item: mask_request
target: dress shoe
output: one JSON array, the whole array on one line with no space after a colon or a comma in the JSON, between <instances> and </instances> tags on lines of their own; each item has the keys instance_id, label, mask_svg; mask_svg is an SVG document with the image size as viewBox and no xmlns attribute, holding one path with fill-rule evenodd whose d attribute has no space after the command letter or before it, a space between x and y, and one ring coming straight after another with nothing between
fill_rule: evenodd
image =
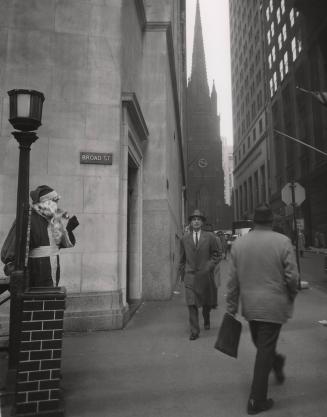
<instances>
[{"instance_id":1,"label":"dress shoe","mask_svg":"<svg viewBox=\"0 0 327 417\"><path fill-rule=\"evenodd\" d=\"M198 336L200 335L192 333L189 338L189 340L195 340L200 337Z\"/></svg>"},{"instance_id":2,"label":"dress shoe","mask_svg":"<svg viewBox=\"0 0 327 417\"><path fill-rule=\"evenodd\" d=\"M247 409L247 413L250 415L254 415L264 411L266 411L273 407L274 403L275 402L271 399L267 399L264 401L260 401L260 402L250 398L248 402Z\"/></svg>"},{"instance_id":3,"label":"dress shoe","mask_svg":"<svg viewBox=\"0 0 327 417\"><path fill-rule=\"evenodd\" d=\"M285 360L286 359L285 356L278 354L277 354L275 358L273 366L273 370L275 375L276 382L279 384L283 384L283 383L285 380L284 368Z\"/></svg>"},{"instance_id":4,"label":"dress shoe","mask_svg":"<svg viewBox=\"0 0 327 417\"><path fill-rule=\"evenodd\" d=\"M204 328L205 330L209 330L210 328L210 322L206 322L208 323L204 323Z\"/></svg>"}]
</instances>

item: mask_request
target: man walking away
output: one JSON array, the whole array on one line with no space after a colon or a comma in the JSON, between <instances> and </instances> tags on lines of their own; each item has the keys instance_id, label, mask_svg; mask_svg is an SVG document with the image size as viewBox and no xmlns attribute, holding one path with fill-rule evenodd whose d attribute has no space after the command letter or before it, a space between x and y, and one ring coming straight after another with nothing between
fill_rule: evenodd
<instances>
[{"instance_id":1,"label":"man walking away","mask_svg":"<svg viewBox=\"0 0 327 417\"><path fill-rule=\"evenodd\" d=\"M205 219L204 215L198 210L195 210L189 218L191 225L191 232L184 235L181 241L181 254L180 258L179 271L182 281L184 281L186 302L189 312L190 334L190 340L195 340L199 337L200 331L198 312L198 308L202 306L202 313L204 321L204 327L206 330L210 329L210 310L217 305L217 289L214 280L214 270L219 258L221 257L216 239L213 233L208 232L201 230Z\"/></svg>"},{"instance_id":2,"label":"man walking away","mask_svg":"<svg viewBox=\"0 0 327 417\"><path fill-rule=\"evenodd\" d=\"M273 406L273 400L267 398L269 372L273 370L278 383L283 383L285 378L283 370L285 361L285 357L275 352L282 324L292 316L294 300L297 294L298 272L293 246L288 237L272 230L273 215L271 210L266 204L255 209L253 231L236 240L232 247L229 274L227 301L227 311L234 316L237 312L240 297L242 308L242 314L248 321L253 342L257 349L251 390L247 408L248 414L256 414L269 409Z\"/></svg>"}]
</instances>

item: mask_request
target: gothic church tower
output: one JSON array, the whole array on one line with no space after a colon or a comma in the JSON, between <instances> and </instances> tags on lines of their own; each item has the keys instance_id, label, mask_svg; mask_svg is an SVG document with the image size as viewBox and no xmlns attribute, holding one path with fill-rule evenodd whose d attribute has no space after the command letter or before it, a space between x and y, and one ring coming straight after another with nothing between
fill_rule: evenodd
<instances>
[{"instance_id":1,"label":"gothic church tower","mask_svg":"<svg viewBox=\"0 0 327 417\"><path fill-rule=\"evenodd\" d=\"M207 76L199 2L197 0L191 75L188 82L187 91L187 156L188 192L187 196L188 204L188 214L197 208L204 212L207 219L207 224L215 230L219 228L229 228L230 225L224 225L224 176L222 164L222 144L220 134L220 118L217 114L217 94L214 83L210 94Z\"/></svg>"}]
</instances>

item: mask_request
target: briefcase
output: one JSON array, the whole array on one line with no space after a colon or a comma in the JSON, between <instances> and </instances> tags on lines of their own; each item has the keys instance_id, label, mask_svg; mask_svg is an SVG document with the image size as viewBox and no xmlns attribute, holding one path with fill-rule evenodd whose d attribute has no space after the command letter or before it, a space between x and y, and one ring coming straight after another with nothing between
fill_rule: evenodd
<instances>
[{"instance_id":1,"label":"briefcase","mask_svg":"<svg viewBox=\"0 0 327 417\"><path fill-rule=\"evenodd\" d=\"M237 358L239 344L242 327L241 322L237 320L234 316L228 313L225 313L219 330L217 339L214 348L232 357Z\"/></svg>"}]
</instances>

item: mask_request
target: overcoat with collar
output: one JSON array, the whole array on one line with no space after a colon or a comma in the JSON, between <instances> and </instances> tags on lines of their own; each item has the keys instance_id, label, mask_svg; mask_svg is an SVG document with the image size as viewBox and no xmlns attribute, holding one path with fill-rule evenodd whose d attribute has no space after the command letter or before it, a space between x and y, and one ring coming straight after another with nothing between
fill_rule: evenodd
<instances>
[{"instance_id":1,"label":"overcoat with collar","mask_svg":"<svg viewBox=\"0 0 327 417\"><path fill-rule=\"evenodd\" d=\"M217 289L214 280L214 269L219 260L219 248L215 237L212 233L201 230L199 242L197 248L195 245L192 232L184 235L181 241L181 246L179 272L184 283L185 287L185 296L187 305L196 305L199 307L204 305L217 306Z\"/></svg>"}]
</instances>

